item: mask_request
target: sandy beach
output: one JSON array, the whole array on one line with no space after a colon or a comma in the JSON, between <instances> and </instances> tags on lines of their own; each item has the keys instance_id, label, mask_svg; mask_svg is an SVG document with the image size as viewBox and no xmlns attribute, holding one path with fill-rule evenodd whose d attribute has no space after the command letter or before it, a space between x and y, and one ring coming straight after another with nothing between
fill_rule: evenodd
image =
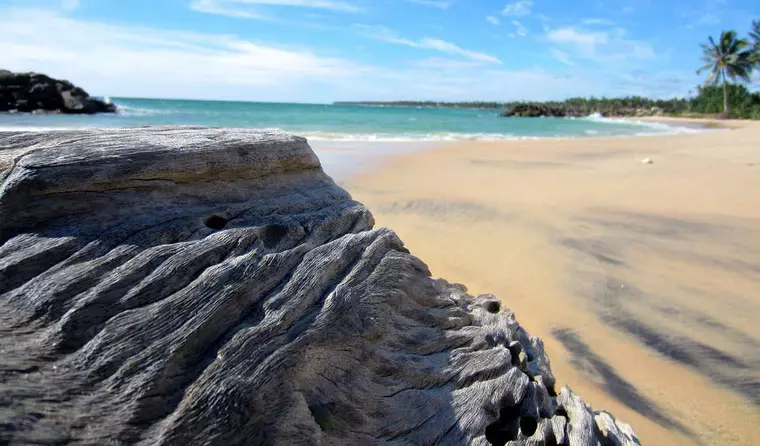
<instances>
[{"instance_id":1,"label":"sandy beach","mask_svg":"<svg viewBox=\"0 0 760 446\"><path fill-rule=\"evenodd\" d=\"M560 384L570 385L597 409L606 409L633 426L645 445L756 444L760 435L760 122L728 122L729 129L700 133L644 137L457 143L445 144L434 150L392 157L373 171L349 178L342 185L372 210L379 226L388 226L398 232L410 250L429 264L434 276L466 284L471 293L495 293L533 335L543 338ZM653 164L641 163L651 157Z\"/></svg>"}]
</instances>

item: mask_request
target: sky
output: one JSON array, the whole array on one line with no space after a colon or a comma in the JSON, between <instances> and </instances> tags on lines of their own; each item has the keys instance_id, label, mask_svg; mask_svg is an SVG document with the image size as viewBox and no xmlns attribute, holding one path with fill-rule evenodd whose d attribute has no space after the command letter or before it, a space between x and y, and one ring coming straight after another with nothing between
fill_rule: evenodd
<instances>
[{"instance_id":1,"label":"sky","mask_svg":"<svg viewBox=\"0 0 760 446\"><path fill-rule=\"evenodd\" d=\"M0 0L0 68L16 71L35 71L72 81L97 96L173 98L324 103L345 100L486 100L493 101L562 99L567 97L640 95L652 97L688 96L702 80L695 71L700 65L700 43L728 28L747 34L752 19L760 19L760 2L755 0Z\"/></svg>"}]
</instances>

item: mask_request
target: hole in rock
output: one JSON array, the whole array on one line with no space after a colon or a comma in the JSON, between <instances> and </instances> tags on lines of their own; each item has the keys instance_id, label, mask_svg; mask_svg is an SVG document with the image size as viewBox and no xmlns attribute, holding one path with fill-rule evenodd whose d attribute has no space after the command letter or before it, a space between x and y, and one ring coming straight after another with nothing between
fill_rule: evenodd
<instances>
[{"instance_id":1,"label":"hole in rock","mask_svg":"<svg viewBox=\"0 0 760 446\"><path fill-rule=\"evenodd\" d=\"M316 423L320 426L321 430L325 431L329 429L332 423L333 416L332 411L334 408L334 403L325 403L327 404L313 405L308 407Z\"/></svg>"},{"instance_id":2,"label":"hole in rock","mask_svg":"<svg viewBox=\"0 0 760 446\"><path fill-rule=\"evenodd\" d=\"M489 301L485 303L484 308L490 313L497 314L500 310L500 302L496 301Z\"/></svg>"},{"instance_id":3,"label":"hole in rock","mask_svg":"<svg viewBox=\"0 0 760 446\"><path fill-rule=\"evenodd\" d=\"M533 417L522 417L519 424L520 426L520 430L525 436L529 437L534 435L537 429L538 425L537 420Z\"/></svg>"},{"instance_id":4,"label":"hole in rock","mask_svg":"<svg viewBox=\"0 0 760 446\"><path fill-rule=\"evenodd\" d=\"M228 221L224 218L217 215L211 215L204 220L204 224L209 228L215 230L221 230L227 225Z\"/></svg>"},{"instance_id":5,"label":"hole in rock","mask_svg":"<svg viewBox=\"0 0 760 446\"><path fill-rule=\"evenodd\" d=\"M487 426L485 433L487 441L492 445L503 446L510 441L516 440L519 432L519 419L520 407L502 406L499 415L499 420Z\"/></svg>"},{"instance_id":6,"label":"hole in rock","mask_svg":"<svg viewBox=\"0 0 760 446\"><path fill-rule=\"evenodd\" d=\"M272 248L276 246L286 235L288 231L287 227L280 225L272 225L264 228L262 236L263 243L266 248Z\"/></svg>"}]
</instances>

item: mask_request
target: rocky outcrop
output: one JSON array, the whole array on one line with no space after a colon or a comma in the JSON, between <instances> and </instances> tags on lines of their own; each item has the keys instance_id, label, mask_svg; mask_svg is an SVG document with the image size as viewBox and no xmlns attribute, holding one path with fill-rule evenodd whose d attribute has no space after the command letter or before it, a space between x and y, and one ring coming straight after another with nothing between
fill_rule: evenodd
<instances>
[{"instance_id":1,"label":"rocky outcrop","mask_svg":"<svg viewBox=\"0 0 760 446\"><path fill-rule=\"evenodd\" d=\"M499 115L501 117L561 117L569 116L567 109L550 106L543 104L521 103L514 105L508 110Z\"/></svg>"},{"instance_id":2,"label":"rocky outcrop","mask_svg":"<svg viewBox=\"0 0 760 446\"><path fill-rule=\"evenodd\" d=\"M593 114L598 114L604 117L629 117L662 116L664 111L659 107L643 108L628 107L597 109L578 108L559 103L519 103L513 105L507 110L499 115L501 117L576 117L574 118L586 117Z\"/></svg>"},{"instance_id":3,"label":"rocky outcrop","mask_svg":"<svg viewBox=\"0 0 760 446\"><path fill-rule=\"evenodd\" d=\"M493 295L470 296L463 286L432 279L424 263L409 253L391 229L373 229L373 216L326 175L305 139L282 133L216 129L156 128L0 134L0 444L415 444L638 445L631 428L604 412L594 412L566 386L558 393L541 340L530 336Z\"/></svg>"},{"instance_id":4,"label":"rocky outcrop","mask_svg":"<svg viewBox=\"0 0 760 446\"><path fill-rule=\"evenodd\" d=\"M81 114L108 113L117 111L114 105L92 97L82 89L65 80L56 80L43 74L33 73L15 73L5 70L0 70L0 112L14 111L21 112Z\"/></svg>"}]
</instances>

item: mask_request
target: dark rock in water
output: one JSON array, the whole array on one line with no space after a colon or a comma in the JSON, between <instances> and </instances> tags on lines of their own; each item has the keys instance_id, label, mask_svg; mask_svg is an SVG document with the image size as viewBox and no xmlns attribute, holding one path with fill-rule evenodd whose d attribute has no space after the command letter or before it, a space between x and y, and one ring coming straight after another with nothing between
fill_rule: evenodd
<instances>
[{"instance_id":1,"label":"dark rock in water","mask_svg":"<svg viewBox=\"0 0 760 446\"><path fill-rule=\"evenodd\" d=\"M569 116L567 110L544 104L524 103L520 103L514 105L508 110L501 114L500 117L562 117Z\"/></svg>"},{"instance_id":2,"label":"dark rock in water","mask_svg":"<svg viewBox=\"0 0 760 446\"><path fill-rule=\"evenodd\" d=\"M598 109L592 108L581 108L568 105L564 103L551 102L549 103L518 103L513 105L507 110L498 116L503 117L586 117L593 114L598 114L604 117L627 117L660 116L665 112L660 107L643 108L627 107Z\"/></svg>"},{"instance_id":3,"label":"dark rock in water","mask_svg":"<svg viewBox=\"0 0 760 446\"><path fill-rule=\"evenodd\" d=\"M5 70L0 70L0 112L6 111L31 112L38 110L74 114L110 113L117 111L114 105L89 96L87 92L65 80L56 80L42 74L34 73L15 73Z\"/></svg>"},{"instance_id":4,"label":"dark rock in water","mask_svg":"<svg viewBox=\"0 0 760 446\"><path fill-rule=\"evenodd\" d=\"M0 443L17 444L481 444L558 445L639 444L630 427L601 412L594 412L565 386L559 394L541 340L530 336L493 296L470 297L463 286L432 279L425 264L410 254L391 229L374 229L370 212L327 177L305 139L283 133L197 128L152 128L148 129L0 133Z\"/></svg>"}]
</instances>

